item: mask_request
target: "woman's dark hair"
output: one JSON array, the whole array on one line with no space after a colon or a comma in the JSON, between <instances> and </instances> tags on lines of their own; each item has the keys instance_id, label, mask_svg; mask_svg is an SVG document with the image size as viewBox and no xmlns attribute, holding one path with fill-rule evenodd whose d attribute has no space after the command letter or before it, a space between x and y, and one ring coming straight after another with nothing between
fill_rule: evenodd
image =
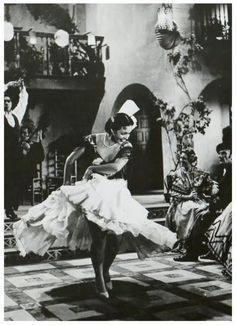
<instances>
[{"instance_id":1,"label":"woman's dark hair","mask_svg":"<svg viewBox=\"0 0 236 325\"><path fill-rule=\"evenodd\" d=\"M197 158L196 154L194 150L189 148L185 148L187 149L184 149L180 152L183 153L187 156L188 161L192 163L193 162L197 160Z\"/></svg>"},{"instance_id":2,"label":"woman's dark hair","mask_svg":"<svg viewBox=\"0 0 236 325\"><path fill-rule=\"evenodd\" d=\"M14 88L11 88L7 89L4 93L4 97L9 97L12 103L12 111L15 108L19 100L19 91Z\"/></svg>"},{"instance_id":3,"label":"woman's dark hair","mask_svg":"<svg viewBox=\"0 0 236 325\"><path fill-rule=\"evenodd\" d=\"M116 131L121 129L121 127L131 126L135 123L134 122L130 116L124 113L118 113L113 117L109 118L105 125L105 131L109 134L111 134L111 130Z\"/></svg>"}]
</instances>

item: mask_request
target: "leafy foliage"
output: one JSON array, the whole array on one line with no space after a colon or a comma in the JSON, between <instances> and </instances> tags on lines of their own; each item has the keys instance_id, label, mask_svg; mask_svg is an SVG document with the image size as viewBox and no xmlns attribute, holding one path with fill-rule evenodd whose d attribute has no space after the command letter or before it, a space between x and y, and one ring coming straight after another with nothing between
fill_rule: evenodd
<instances>
[{"instance_id":1,"label":"leafy foliage","mask_svg":"<svg viewBox=\"0 0 236 325\"><path fill-rule=\"evenodd\" d=\"M196 101L191 101L183 107L181 111L177 115L176 108L172 105L171 105L164 101L153 96L154 106L161 114L161 118L157 119L165 130L167 134L173 161L176 167L177 167L179 159L179 153L184 149L193 147L193 135L197 133L205 134L205 129L209 126L211 119L209 116L211 112L204 101L203 97L199 97ZM174 144L171 135L175 137L176 141L176 151L174 154Z\"/></svg>"},{"instance_id":2,"label":"leafy foliage","mask_svg":"<svg viewBox=\"0 0 236 325\"><path fill-rule=\"evenodd\" d=\"M199 59L199 54L204 50L202 46L197 43L195 35L193 34L189 37L182 37L180 44L173 49L168 54L169 61L173 70L173 73L178 86L181 88L188 97L189 101L186 105L184 105L178 114L175 107L160 99L153 96L153 105L160 111L161 117L157 119L165 130L167 135L170 149L172 157L175 167L177 167L179 159L179 153L184 149L189 148L193 148L193 135L197 133L204 134L206 129L209 125L211 120L210 115L211 112L207 106L202 96L193 101L184 80L184 76L191 71L196 71L201 69L201 65ZM175 141L172 140L174 135Z\"/></svg>"},{"instance_id":3,"label":"leafy foliage","mask_svg":"<svg viewBox=\"0 0 236 325\"><path fill-rule=\"evenodd\" d=\"M187 74L187 73L192 70L194 71L202 69L200 63L198 59L198 55L202 50L203 52L203 47L197 43L196 38L194 34L193 34L188 38L182 38L181 44L177 47L173 49L170 53L168 53L169 62L171 63L174 68L174 72L176 75L180 77Z\"/></svg>"},{"instance_id":4,"label":"leafy foliage","mask_svg":"<svg viewBox=\"0 0 236 325\"><path fill-rule=\"evenodd\" d=\"M45 4L26 4L27 7L30 12L34 18L36 20L40 19L42 21L52 26L55 26L56 28L65 30L70 33L72 32L75 27L67 11L62 8L59 4L47 4L43 3Z\"/></svg>"}]
</instances>

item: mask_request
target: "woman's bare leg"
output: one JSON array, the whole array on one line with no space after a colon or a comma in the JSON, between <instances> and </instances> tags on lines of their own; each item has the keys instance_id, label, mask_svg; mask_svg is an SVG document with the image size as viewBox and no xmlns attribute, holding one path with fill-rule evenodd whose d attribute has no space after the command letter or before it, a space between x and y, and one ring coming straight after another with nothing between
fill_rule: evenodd
<instances>
[{"instance_id":1,"label":"woman's bare leg","mask_svg":"<svg viewBox=\"0 0 236 325\"><path fill-rule=\"evenodd\" d=\"M107 292L103 276L103 267L105 254L106 240L107 236L107 232L101 230L95 223L88 221L90 232L92 237L91 254L91 258L95 274L95 279L97 290L100 292Z\"/></svg>"},{"instance_id":2,"label":"woman's bare leg","mask_svg":"<svg viewBox=\"0 0 236 325\"><path fill-rule=\"evenodd\" d=\"M104 264L103 271L104 278L105 282L106 283L110 282L110 277L109 270L115 258L118 253L120 246L122 238L122 235L110 234L108 234L107 237L105 252ZM109 287L108 289L111 289L111 283Z\"/></svg>"}]
</instances>

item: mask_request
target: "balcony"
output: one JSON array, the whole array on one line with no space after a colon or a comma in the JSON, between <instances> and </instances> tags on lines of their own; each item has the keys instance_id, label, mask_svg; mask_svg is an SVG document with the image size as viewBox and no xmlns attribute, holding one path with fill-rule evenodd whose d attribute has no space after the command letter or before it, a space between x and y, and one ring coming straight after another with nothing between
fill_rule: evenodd
<instances>
[{"instance_id":1,"label":"balcony","mask_svg":"<svg viewBox=\"0 0 236 325\"><path fill-rule=\"evenodd\" d=\"M205 59L208 65L213 73L229 73L232 68L231 60L232 46L232 8L231 4L225 4L198 4L194 5L191 14L191 19L193 30L196 36L198 42L204 47L205 51Z\"/></svg>"},{"instance_id":2,"label":"balcony","mask_svg":"<svg viewBox=\"0 0 236 325\"><path fill-rule=\"evenodd\" d=\"M103 53L107 51L107 47L103 45L104 38L100 36L94 36L94 45L88 45L88 35L69 35L69 44L64 47L58 46L54 38L54 34L50 33L43 33L28 31L23 31L16 28L14 32L14 38L9 42L5 42L5 80L16 79L22 75L26 81L29 88L34 89L79 89L83 90L90 89L104 88L104 65L103 61L104 57Z\"/></svg>"}]
</instances>

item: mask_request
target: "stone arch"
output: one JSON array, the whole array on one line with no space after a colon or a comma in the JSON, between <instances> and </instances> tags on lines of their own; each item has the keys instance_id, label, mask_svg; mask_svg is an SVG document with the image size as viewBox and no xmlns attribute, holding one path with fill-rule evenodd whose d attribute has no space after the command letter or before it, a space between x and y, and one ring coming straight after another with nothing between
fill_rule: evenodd
<instances>
[{"instance_id":1,"label":"stone arch","mask_svg":"<svg viewBox=\"0 0 236 325\"><path fill-rule=\"evenodd\" d=\"M130 99L134 101L141 110L135 114L138 121L138 126L132 134L130 139L134 146L132 165L131 171L128 184L131 191L134 194L155 193L163 190L163 160L162 147L161 126L155 120L160 116L160 112L154 107L152 98L153 94L146 86L137 83L135 84L131 84L126 87L120 92L115 101L113 106L112 113L114 114L118 112L120 108L127 99Z\"/></svg>"},{"instance_id":2,"label":"stone arch","mask_svg":"<svg viewBox=\"0 0 236 325\"><path fill-rule=\"evenodd\" d=\"M195 149L198 154L199 158L199 166L203 168L212 172L214 171L215 167L218 163L218 156L216 152L216 147L222 140L222 131L224 127L228 126L231 122L231 80L224 78L217 78L209 83L201 92L200 95L202 95L211 111L210 118L211 116L211 122L209 126L206 130L204 137L204 146L201 145L203 140L202 135L198 134L195 137L194 144L195 142Z\"/></svg>"}]
</instances>

